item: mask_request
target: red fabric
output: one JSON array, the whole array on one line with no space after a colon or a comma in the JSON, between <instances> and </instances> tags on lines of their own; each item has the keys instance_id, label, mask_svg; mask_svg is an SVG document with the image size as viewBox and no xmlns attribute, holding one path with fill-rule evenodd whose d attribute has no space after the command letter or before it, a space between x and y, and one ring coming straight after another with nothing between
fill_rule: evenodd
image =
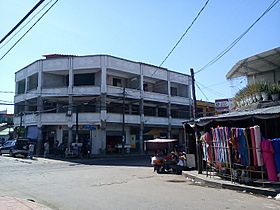
<instances>
[{"instance_id":1,"label":"red fabric","mask_svg":"<svg viewBox=\"0 0 280 210\"><path fill-rule=\"evenodd\" d=\"M207 149L208 160L209 162L213 162L213 158L212 143L211 144L212 139L210 133L206 132L204 135L204 138L207 144L208 144Z\"/></svg>"},{"instance_id":2,"label":"red fabric","mask_svg":"<svg viewBox=\"0 0 280 210\"><path fill-rule=\"evenodd\" d=\"M273 146L271 142L271 140L265 139L264 138L261 142L261 146L263 157L264 164L266 167L268 176L268 180L273 181L278 181L278 180L275 163L274 160L274 151Z\"/></svg>"},{"instance_id":3,"label":"red fabric","mask_svg":"<svg viewBox=\"0 0 280 210\"><path fill-rule=\"evenodd\" d=\"M257 158L256 145L254 131L254 127L250 127L250 131L252 144L252 148L254 161L254 166L257 167L258 165Z\"/></svg>"}]
</instances>

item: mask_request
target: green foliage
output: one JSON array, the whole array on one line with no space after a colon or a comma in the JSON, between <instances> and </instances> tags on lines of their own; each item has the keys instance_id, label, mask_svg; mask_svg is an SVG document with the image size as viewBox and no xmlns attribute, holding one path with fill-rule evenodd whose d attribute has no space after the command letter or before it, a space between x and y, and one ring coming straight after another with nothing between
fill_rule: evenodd
<instances>
[{"instance_id":1,"label":"green foliage","mask_svg":"<svg viewBox=\"0 0 280 210\"><path fill-rule=\"evenodd\" d=\"M269 93L271 94L275 94L280 93L280 85L275 83L273 84L271 84L269 88Z\"/></svg>"}]
</instances>

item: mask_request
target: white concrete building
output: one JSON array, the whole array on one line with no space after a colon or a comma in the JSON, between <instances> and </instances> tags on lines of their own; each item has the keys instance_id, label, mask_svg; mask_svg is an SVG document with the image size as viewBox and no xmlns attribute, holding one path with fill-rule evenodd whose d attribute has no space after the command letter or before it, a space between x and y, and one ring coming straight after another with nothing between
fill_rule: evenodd
<instances>
[{"instance_id":1,"label":"white concrete building","mask_svg":"<svg viewBox=\"0 0 280 210\"><path fill-rule=\"evenodd\" d=\"M143 152L143 140L158 137L178 138L180 143L184 143L184 137L182 123L190 118L191 110L191 99L190 95L191 85L191 79L189 75L179 73L147 64L127 60L107 55L74 56L58 55L46 55L46 59L38 60L16 72L15 77L16 87L14 121L15 126L25 126L27 137L37 139L41 149L42 142L49 140L51 148L56 140L69 146L72 142L89 140L92 154L116 152L116 148L124 142L131 148L131 152Z\"/></svg>"}]
</instances>

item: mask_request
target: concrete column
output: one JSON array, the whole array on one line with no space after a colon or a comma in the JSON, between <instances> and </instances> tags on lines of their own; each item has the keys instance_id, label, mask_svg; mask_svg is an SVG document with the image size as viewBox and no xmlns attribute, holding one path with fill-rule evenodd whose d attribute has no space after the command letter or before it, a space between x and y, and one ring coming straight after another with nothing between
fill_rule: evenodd
<instances>
[{"instance_id":1,"label":"concrete column","mask_svg":"<svg viewBox=\"0 0 280 210\"><path fill-rule=\"evenodd\" d=\"M101 56L101 93L107 93L107 56Z\"/></svg>"},{"instance_id":2,"label":"concrete column","mask_svg":"<svg viewBox=\"0 0 280 210\"><path fill-rule=\"evenodd\" d=\"M43 142L42 129L41 113L43 110L43 101L41 96L38 96L37 99L37 109L39 113L39 114L37 118L37 122L38 134L37 151L37 155L41 155L42 153L41 149L42 149Z\"/></svg>"},{"instance_id":3,"label":"concrete column","mask_svg":"<svg viewBox=\"0 0 280 210\"><path fill-rule=\"evenodd\" d=\"M170 77L170 73L168 70L167 74L167 78L168 92L168 106L167 110L168 122L168 138L171 138L171 118L172 120L171 113L171 86Z\"/></svg>"},{"instance_id":4,"label":"concrete column","mask_svg":"<svg viewBox=\"0 0 280 210\"><path fill-rule=\"evenodd\" d=\"M155 116L158 117L158 110L159 110L158 106L156 107L155 108Z\"/></svg>"},{"instance_id":5,"label":"concrete column","mask_svg":"<svg viewBox=\"0 0 280 210\"><path fill-rule=\"evenodd\" d=\"M37 93L40 94L42 93L43 85L43 78L44 80L43 75L43 61L39 61L38 64L38 80Z\"/></svg>"},{"instance_id":6,"label":"concrete column","mask_svg":"<svg viewBox=\"0 0 280 210\"><path fill-rule=\"evenodd\" d=\"M73 89L74 83L73 85L74 80L73 69L73 61L72 57L69 57L68 61L69 73L69 78L68 95L68 111L72 112L70 113L72 114L68 116L68 137L67 148L70 149L71 144L73 141L72 136L73 124L72 120L73 114Z\"/></svg>"},{"instance_id":7,"label":"concrete column","mask_svg":"<svg viewBox=\"0 0 280 210\"><path fill-rule=\"evenodd\" d=\"M70 149L72 142L72 137L73 129L72 128L74 127L68 127L68 137L67 148Z\"/></svg>"},{"instance_id":8,"label":"concrete column","mask_svg":"<svg viewBox=\"0 0 280 210\"><path fill-rule=\"evenodd\" d=\"M101 98L100 103L100 137L101 145L100 143L101 151L99 152L105 152L106 146L106 130L107 124L106 126L107 114L107 109L106 105L107 97L107 56L101 56L101 88L100 86L101 91L100 98Z\"/></svg>"},{"instance_id":9,"label":"concrete column","mask_svg":"<svg viewBox=\"0 0 280 210\"><path fill-rule=\"evenodd\" d=\"M171 138L171 118L172 120L171 113L171 104L169 100L167 109L168 123L168 138Z\"/></svg>"},{"instance_id":10,"label":"concrete column","mask_svg":"<svg viewBox=\"0 0 280 210\"><path fill-rule=\"evenodd\" d=\"M42 127L37 127L38 131L38 140L36 148L36 155L39 156L42 154L42 149L43 143L42 145L43 140L42 131Z\"/></svg>"},{"instance_id":11,"label":"concrete column","mask_svg":"<svg viewBox=\"0 0 280 210\"><path fill-rule=\"evenodd\" d=\"M143 87L144 81L143 72L143 68L141 64L140 65L140 95L139 106L140 122L139 139L139 148L140 152L143 152L143 145L144 139L143 141L144 129L144 97L144 92Z\"/></svg>"},{"instance_id":12,"label":"concrete column","mask_svg":"<svg viewBox=\"0 0 280 210\"><path fill-rule=\"evenodd\" d=\"M70 112L69 115L70 113L72 114L68 116L68 137L67 148L70 149L71 144L73 141L72 136L73 124L72 120L73 114L73 97L74 96L70 95L68 97L68 111Z\"/></svg>"},{"instance_id":13,"label":"concrete column","mask_svg":"<svg viewBox=\"0 0 280 210\"><path fill-rule=\"evenodd\" d=\"M73 72L73 61L72 57L69 57L68 61L69 73L69 83L68 90L68 94L71 95L73 94L73 84L74 80L73 77L74 79Z\"/></svg>"}]
</instances>

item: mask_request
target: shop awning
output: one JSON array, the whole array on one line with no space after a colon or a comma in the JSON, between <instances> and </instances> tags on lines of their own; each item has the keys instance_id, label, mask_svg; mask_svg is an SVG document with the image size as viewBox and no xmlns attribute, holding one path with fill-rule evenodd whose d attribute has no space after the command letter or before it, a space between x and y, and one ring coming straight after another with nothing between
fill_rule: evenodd
<instances>
[{"instance_id":1,"label":"shop awning","mask_svg":"<svg viewBox=\"0 0 280 210\"><path fill-rule=\"evenodd\" d=\"M231 70L227 73L226 78L230 79L238 77L243 76L253 75L257 73L259 74L263 72L273 71L277 69L280 69L280 47L267 51L250 57L249 57L245 59L241 60L233 66Z\"/></svg>"},{"instance_id":2,"label":"shop awning","mask_svg":"<svg viewBox=\"0 0 280 210\"><path fill-rule=\"evenodd\" d=\"M0 132L0 136L5 136L9 135L9 132L13 132L13 128L7 128L1 131Z\"/></svg>"},{"instance_id":3,"label":"shop awning","mask_svg":"<svg viewBox=\"0 0 280 210\"><path fill-rule=\"evenodd\" d=\"M178 141L177 139L161 139L157 138L155 139L143 141L146 143L168 143Z\"/></svg>"},{"instance_id":4,"label":"shop awning","mask_svg":"<svg viewBox=\"0 0 280 210\"><path fill-rule=\"evenodd\" d=\"M253 117L257 119L269 119L280 118L280 105L276 106L275 106L257 109L253 110L241 111L237 111L219 115L200 118L196 120L195 123L199 126L204 126L210 123L215 122L234 121L245 120ZM185 123L193 124L194 122L195 121L189 121Z\"/></svg>"}]
</instances>

